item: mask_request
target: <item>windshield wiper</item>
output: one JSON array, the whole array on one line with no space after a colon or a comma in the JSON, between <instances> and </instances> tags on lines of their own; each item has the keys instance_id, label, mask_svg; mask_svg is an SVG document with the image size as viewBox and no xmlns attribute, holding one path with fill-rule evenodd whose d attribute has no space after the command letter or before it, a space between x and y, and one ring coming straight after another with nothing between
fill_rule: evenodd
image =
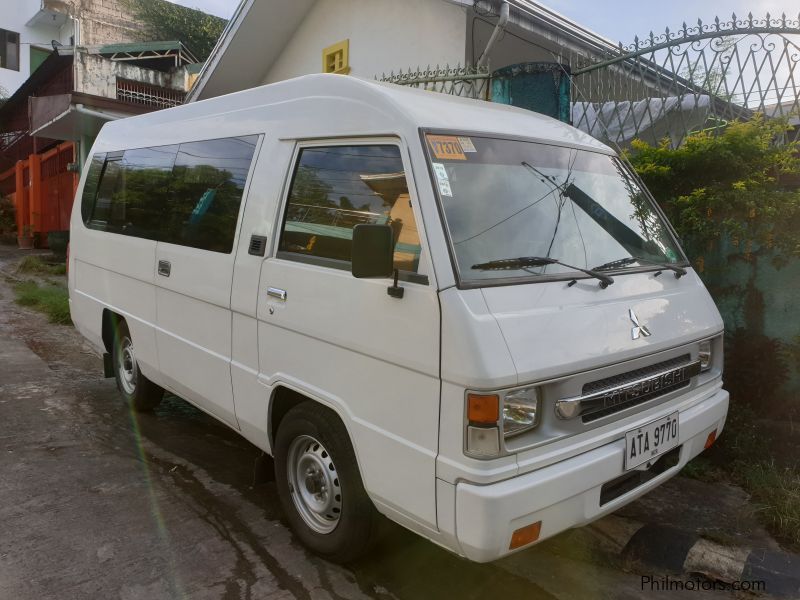
<instances>
[{"instance_id":1,"label":"windshield wiper","mask_svg":"<svg viewBox=\"0 0 800 600\"><path fill-rule=\"evenodd\" d=\"M593 268L593 270L598 271L608 270L626 266L635 262L643 263L674 271L676 279L687 274L686 269L668 263L664 263L638 257L627 257L602 264ZM657 276L662 272L660 271L655 275Z\"/></svg>"},{"instance_id":2,"label":"windshield wiper","mask_svg":"<svg viewBox=\"0 0 800 600\"><path fill-rule=\"evenodd\" d=\"M614 283L614 279L595 270L582 268L567 264L553 258L543 257L519 257L513 258L494 260L483 263L474 264L471 268L478 270L515 270L524 269L530 267L543 266L551 264L557 264L586 274L599 280L600 282L600 287L604 289Z\"/></svg>"}]
</instances>

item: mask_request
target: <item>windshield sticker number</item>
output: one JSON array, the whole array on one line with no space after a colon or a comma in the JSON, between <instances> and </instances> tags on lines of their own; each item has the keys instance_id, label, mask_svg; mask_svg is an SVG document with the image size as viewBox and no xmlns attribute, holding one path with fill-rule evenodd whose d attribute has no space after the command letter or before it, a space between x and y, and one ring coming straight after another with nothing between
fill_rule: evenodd
<instances>
[{"instance_id":1,"label":"windshield sticker number","mask_svg":"<svg viewBox=\"0 0 800 600\"><path fill-rule=\"evenodd\" d=\"M444 196L452 197L452 192L447 172L444 164L432 162L431 164L437 179L439 190L441 195Z\"/></svg>"},{"instance_id":2,"label":"windshield sticker number","mask_svg":"<svg viewBox=\"0 0 800 600\"><path fill-rule=\"evenodd\" d=\"M478 152L474 145L470 137L457 137L458 140L463 152L466 153L473 153Z\"/></svg>"},{"instance_id":3,"label":"windshield sticker number","mask_svg":"<svg viewBox=\"0 0 800 600\"><path fill-rule=\"evenodd\" d=\"M466 160L466 157L457 137L451 136L430 135L426 137L435 157L440 160Z\"/></svg>"}]
</instances>

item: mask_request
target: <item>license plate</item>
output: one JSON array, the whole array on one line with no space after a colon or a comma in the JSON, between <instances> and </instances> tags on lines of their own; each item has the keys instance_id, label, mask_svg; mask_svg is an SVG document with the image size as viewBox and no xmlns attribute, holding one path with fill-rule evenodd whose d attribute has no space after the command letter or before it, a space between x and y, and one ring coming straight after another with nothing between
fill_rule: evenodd
<instances>
[{"instance_id":1,"label":"license plate","mask_svg":"<svg viewBox=\"0 0 800 600\"><path fill-rule=\"evenodd\" d=\"M626 439L625 470L630 470L650 461L678 445L679 435L678 436L679 413L675 412L670 415L646 424L639 428L626 432Z\"/></svg>"}]
</instances>

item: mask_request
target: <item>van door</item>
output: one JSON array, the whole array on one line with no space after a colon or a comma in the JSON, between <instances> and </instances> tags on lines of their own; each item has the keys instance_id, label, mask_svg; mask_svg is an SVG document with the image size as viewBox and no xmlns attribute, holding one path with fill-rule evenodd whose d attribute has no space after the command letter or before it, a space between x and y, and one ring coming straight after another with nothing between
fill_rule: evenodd
<instances>
[{"instance_id":1,"label":"van door","mask_svg":"<svg viewBox=\"0 0 800 600\"><path fill-rule=\"evenodd\" d=\"M401 513L424 525L435 529L435 461L437 449L439 404L439 305L420 229L413 191L397 140L306 144L299 145L287 199L284 203L275 254L262 263L258 304L259 367L261 380L271 387L286 384L332 407L341 417L351 437L366 490L384 512ZM388 223L395 229L395 266L400 270L404 296L396 299L387 293L391 279L371 280L355 279L350 272L351 229L358 223Z\"/></svg>"},{"instance_id":2,"label":"van door","mask_svg":"<svg viewBox=\"0 0 800 600\"><path fill-rule=\"evenodd\" d=\"M160 367L166 387L237 429L231 382L231 322L230 299L234 260L233 251L242 199L258 136L247 136L181 144L173 167L169 201L162 228L163 233L156 249L156 273L157 343Z\"/></svg>"}]
</instances>

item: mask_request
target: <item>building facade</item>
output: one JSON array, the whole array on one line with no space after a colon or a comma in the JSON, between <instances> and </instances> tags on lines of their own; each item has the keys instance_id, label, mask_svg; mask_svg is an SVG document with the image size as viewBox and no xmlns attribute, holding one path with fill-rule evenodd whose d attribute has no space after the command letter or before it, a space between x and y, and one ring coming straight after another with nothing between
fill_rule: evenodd
<instances>
[{"instance_id":1,"label":"building facade","mask_svg":"<svg viewBox=\"0 0 800 600\"><path fill-rule=\"evenodd\" d=\"M76 45L97 45L115 42L131 42L140 38L142 27L120 0L4 0L0 21L0 95L11 96L49 56L55 47L72 47Z\"/></svg>"},{"instance_id":2,"label":"building facade","mask_svg":"<svg viewBox=\"0 0 800 600\"><path fill-rule=\"evenodd\" d=\"M0 111L0 195L11 199L15 203L19 244L24 246L48 244L48 236L66 231L79 173L96 135L107 121L182 104L200 68L194 55L179 41L142 41L143 30L121 0L5 0L0 16L0 42L5 42L0 57L0 85L4 88Z\"/></svg>"}]
</instances>

